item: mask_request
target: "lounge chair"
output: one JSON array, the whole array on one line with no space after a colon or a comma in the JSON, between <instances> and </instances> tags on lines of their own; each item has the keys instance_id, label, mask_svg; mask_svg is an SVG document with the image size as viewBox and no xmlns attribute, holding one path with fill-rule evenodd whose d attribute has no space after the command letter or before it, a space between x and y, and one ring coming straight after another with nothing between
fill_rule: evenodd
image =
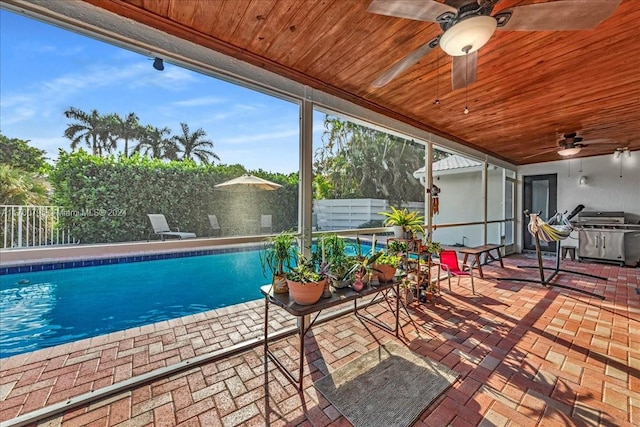
<instances>
[{"instance_id":1,"label":"lounge chair","mask_svg":"<svg viewBox=\"0 0 640 427\"><path fill-rule=\"evenodd\" d=\"M263 214L262 216L261 214L260 229L261 233L265 232L267 233L271 233L273 232L272 221L272 215L267 215Z\"/></svg>"},{"instance_id":2,"label":"lounge chair","mask_svg":"<svg viewBox=\"0 0 640 427\"><path fill-rule=\"evenodd\" d=\"M208 216L212 231L217 235L221 236L222 234L222 229L217 218L217 215L213 214L209 215Z\"/></svg>"},{"instance_id":3,"label":"lounge chair","mask_svg":"<svg viewBox=\"0 0 640 427\"><path fill-rule=\"evenodd\" d=\"M196 234L189 232L180 232L178 228L177 231L171 231L166 220L165 216L162 214L148 214L149 219L151 222L153 233L159 235L164 242L166 236L174 236L180 239L192 238L196 238ZM151 231L149 237L149 239L151 235Z\"/></svg>"}]
</instances>

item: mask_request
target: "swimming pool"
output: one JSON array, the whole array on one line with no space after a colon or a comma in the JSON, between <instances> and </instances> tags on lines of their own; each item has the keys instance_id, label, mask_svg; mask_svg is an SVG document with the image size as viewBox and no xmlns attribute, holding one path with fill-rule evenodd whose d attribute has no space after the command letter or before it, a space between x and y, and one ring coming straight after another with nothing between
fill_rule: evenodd
<instances>
[{"instance_id":1,"label":"swimming pool","mask_svg":"<svg viewBox=\"0 0 640 427\"><path fill-rule=\"evenodd\" d=\"M139 326L228 306L261 298L260 285L270 282L271 278L265 278L260 270L259 250L245 250L210 255L65 269L0 275L0 358Z\"/></svg>"}]
</instances>

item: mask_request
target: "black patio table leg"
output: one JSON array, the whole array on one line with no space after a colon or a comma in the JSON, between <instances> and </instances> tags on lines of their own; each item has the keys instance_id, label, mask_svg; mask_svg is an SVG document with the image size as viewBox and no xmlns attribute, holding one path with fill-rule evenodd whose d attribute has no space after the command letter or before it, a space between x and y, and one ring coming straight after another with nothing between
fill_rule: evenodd
<instances>
[{"instance_id":1,"label":"black patio table leg","mask_svg":"<svg viewBox=\"0 0 640 427\"><path fill-rule=\"evenodd\" d=\"M358 307L357 300L354 300L354 315L360 319L371 323L379 327L395 334L396 337L399 337L399 312L400 308L399 293L399 282L397 282L395 288L391 288L377 292L371 300L363 307ZM389 305L387 295L393 289L396 294L395 325L395 329L374 317L366 316L360 313L359 309L367 310L368 307L375 303L385 300ZM375 299L381 294L384 296L379 300ZM407 314L411 317L408 311ZM389 307L392 311L391 307Z\"/></svg>"},{"instance_id":2,"label":"black patio table leg","mask_svg":"<svg viewBox=\"0 0 640 427\"><path fill-rule=\"evenodd\" d=\"M268 312L269 298L267 295L265 303L265 333L264 344L265 358L271 359L275 363L277 368L288 378L291 383L296 384L299 391L302 391L303 387L304 367L305 341L306 334L311 328L321 313L317 313L307 327L307 316L298 316L298 323L299 349L299 373L297 379L294 375L277 357L268 347L268 342L267 338L268 334Z\"/></svg>"}]
</instances>

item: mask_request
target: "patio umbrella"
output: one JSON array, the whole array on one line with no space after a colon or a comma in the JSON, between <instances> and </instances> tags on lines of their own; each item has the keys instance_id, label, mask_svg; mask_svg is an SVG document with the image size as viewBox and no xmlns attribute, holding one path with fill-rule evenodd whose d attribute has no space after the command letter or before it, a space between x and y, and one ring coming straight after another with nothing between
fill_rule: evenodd
<instances>
[{"instance_id":1,"label":"patio umbrella","mask_svg":"<svg viewBox=\"0 0 640 427\"><path fill-rule=\"evenodd\" d=\"M214 186L216 189L235 194L229 199L230 205L229 213L233 223L238 224L242 224L240 231L247 233L253 231L260 232L260 222L256 219L248 216L248 212L252 212L252 206L256 198L250 196L262 191L270 191L277 190L282 185L248 174L221 183Z\"/></svg>"},{"instance_id":2,"label":"patio umbrella","mask_svg":"<svg viewBox=\"0 0 640 427\"><path fill-rule=\"evenodd\" d=\"M241 191L262 190L276 190L281 187L281 185L255 176L246 174L213 186L221 190L236 191L243 192Z\"/></svg>"}]
</instances>

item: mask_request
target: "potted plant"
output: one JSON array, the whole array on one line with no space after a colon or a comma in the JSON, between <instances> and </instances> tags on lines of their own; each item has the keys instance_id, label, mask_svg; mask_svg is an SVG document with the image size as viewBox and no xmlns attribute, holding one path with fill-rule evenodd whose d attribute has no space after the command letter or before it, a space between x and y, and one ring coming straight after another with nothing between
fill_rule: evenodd
<instances>
[{"instance_id":1,"label":"potted plant","mask_svg":"<svg viewBox=\"0 0 640 427\"><path fill-rule=\"evenodd\" d=\"M407 305L412 303L414 298L415 285L412 281L405 277L400 283L401 295Z\"/></svg>"},{"instance_id":2,"label":"potted plant","mask_svg":"<svg viewBox=\"0 0 640 427\"><path fill-rule=\"evenodd\" d=\"M384 253L383 250L373 254L373 249L363 255L360 239L356 237L356 255L353 259L353 263L350 272L353 275L359 275L363 282L367 283L376 272L374 266L376 262Z\"/></svg>"},{"instance_id":3,"label":"potted plant","mask_svg":"<svg viewBox=\"0 0 640 427\"><path fill-rule=\"evenodd\" d=\"M422 251L427 253L431 256L435 255L439 255L440 251L442 250L440 242L428 241L423 241L422 246Z\"/></svg>"},{"instance_id":4,"label":"potted plant","mask_svg":"<svg viewBox=\"0 0 640 427\"><path fill-rule=\"evenodd\" d=\"M400 265L402 258L400 255L395 255L387 253L380 251L382 253L375 261L373 265L373 269L375 270L379 280L384 282L391 281L395 275L397 269Z\"/></svg>"},{"instance_id":5,"label":"potted plant","mask_svg":"<svg viewBox=\"0 0 640 427\"><path fill-rule=\"evenodd\" d=\"M271 273L274 293L286 293L289 291L285 275L286 271L291 270L291 261L294 254L294 250L296 243L296 238L294 234L290 232L283 232L278 235L267 239L260 252L260 259L262 271L266 278Z\"/></svg>"},{"instance_id":6,"label":"potted plant","mask_svg":"<svg viewBox=\"0 0 640 427\"><path fill-rule=\"evenodd\" d=\"M402 254L406 252L406 242L395 240L390 240L387 244L386 248L387 252L387 253L395 255Z\"/></svg>"},{"instance_id":7,"label":"potted plant","mask_svg":"<svg viewBox=\"0 0 640 427\"><path fill-rule=\"evenodd\" d=\"M316 271L315 264L301 253L297 253L297 264L285 273L290 295L294 302L300 305L310 305L316 303L322 296L327 279L326 275Z\"/></svg>"},{"instance_id":8,"label":"potted plant","mask_svg":"<svg viewBox=\"0 0 640 427\"><path fill-rule=\"evenodd\" d=\"M322 235L321 239L322 251L325 261L326 271L332 285L336 288L343 288L347 287L351 284L352 276L351 271L354 264L354 257L347 255L347 241L334 233ZM315 254L317 259L317 254Z\"/></svg>"},{"instance_id":9,"label":"potted plant","mask_svg":"<svg viewBox=\"0 0 640 427\"><path fill-rule=\"evenodd\" d=\"M391 205L391 212L379 212L379 214L387 217L383 223L384 226L390 226L394 227L394 231L395 237L402 238L411 238L412 235L418 232L424 232L423 223L424 225L424 217L415 211L410 211L406 208L401 209L397 209Z\"/></svg>"},{"instance_id":10,"label":"potted plant","mask_svg":"<svg viewBox=\"0 0 640 427\"><path fill-rule=\"evenodd\" d=\"M328 275L334 287L338 289L349 287L353 279L353 266L356 264L355 257L344 255L346 256L334 259L328 266Z\"/></svg>"}]
</instances>

